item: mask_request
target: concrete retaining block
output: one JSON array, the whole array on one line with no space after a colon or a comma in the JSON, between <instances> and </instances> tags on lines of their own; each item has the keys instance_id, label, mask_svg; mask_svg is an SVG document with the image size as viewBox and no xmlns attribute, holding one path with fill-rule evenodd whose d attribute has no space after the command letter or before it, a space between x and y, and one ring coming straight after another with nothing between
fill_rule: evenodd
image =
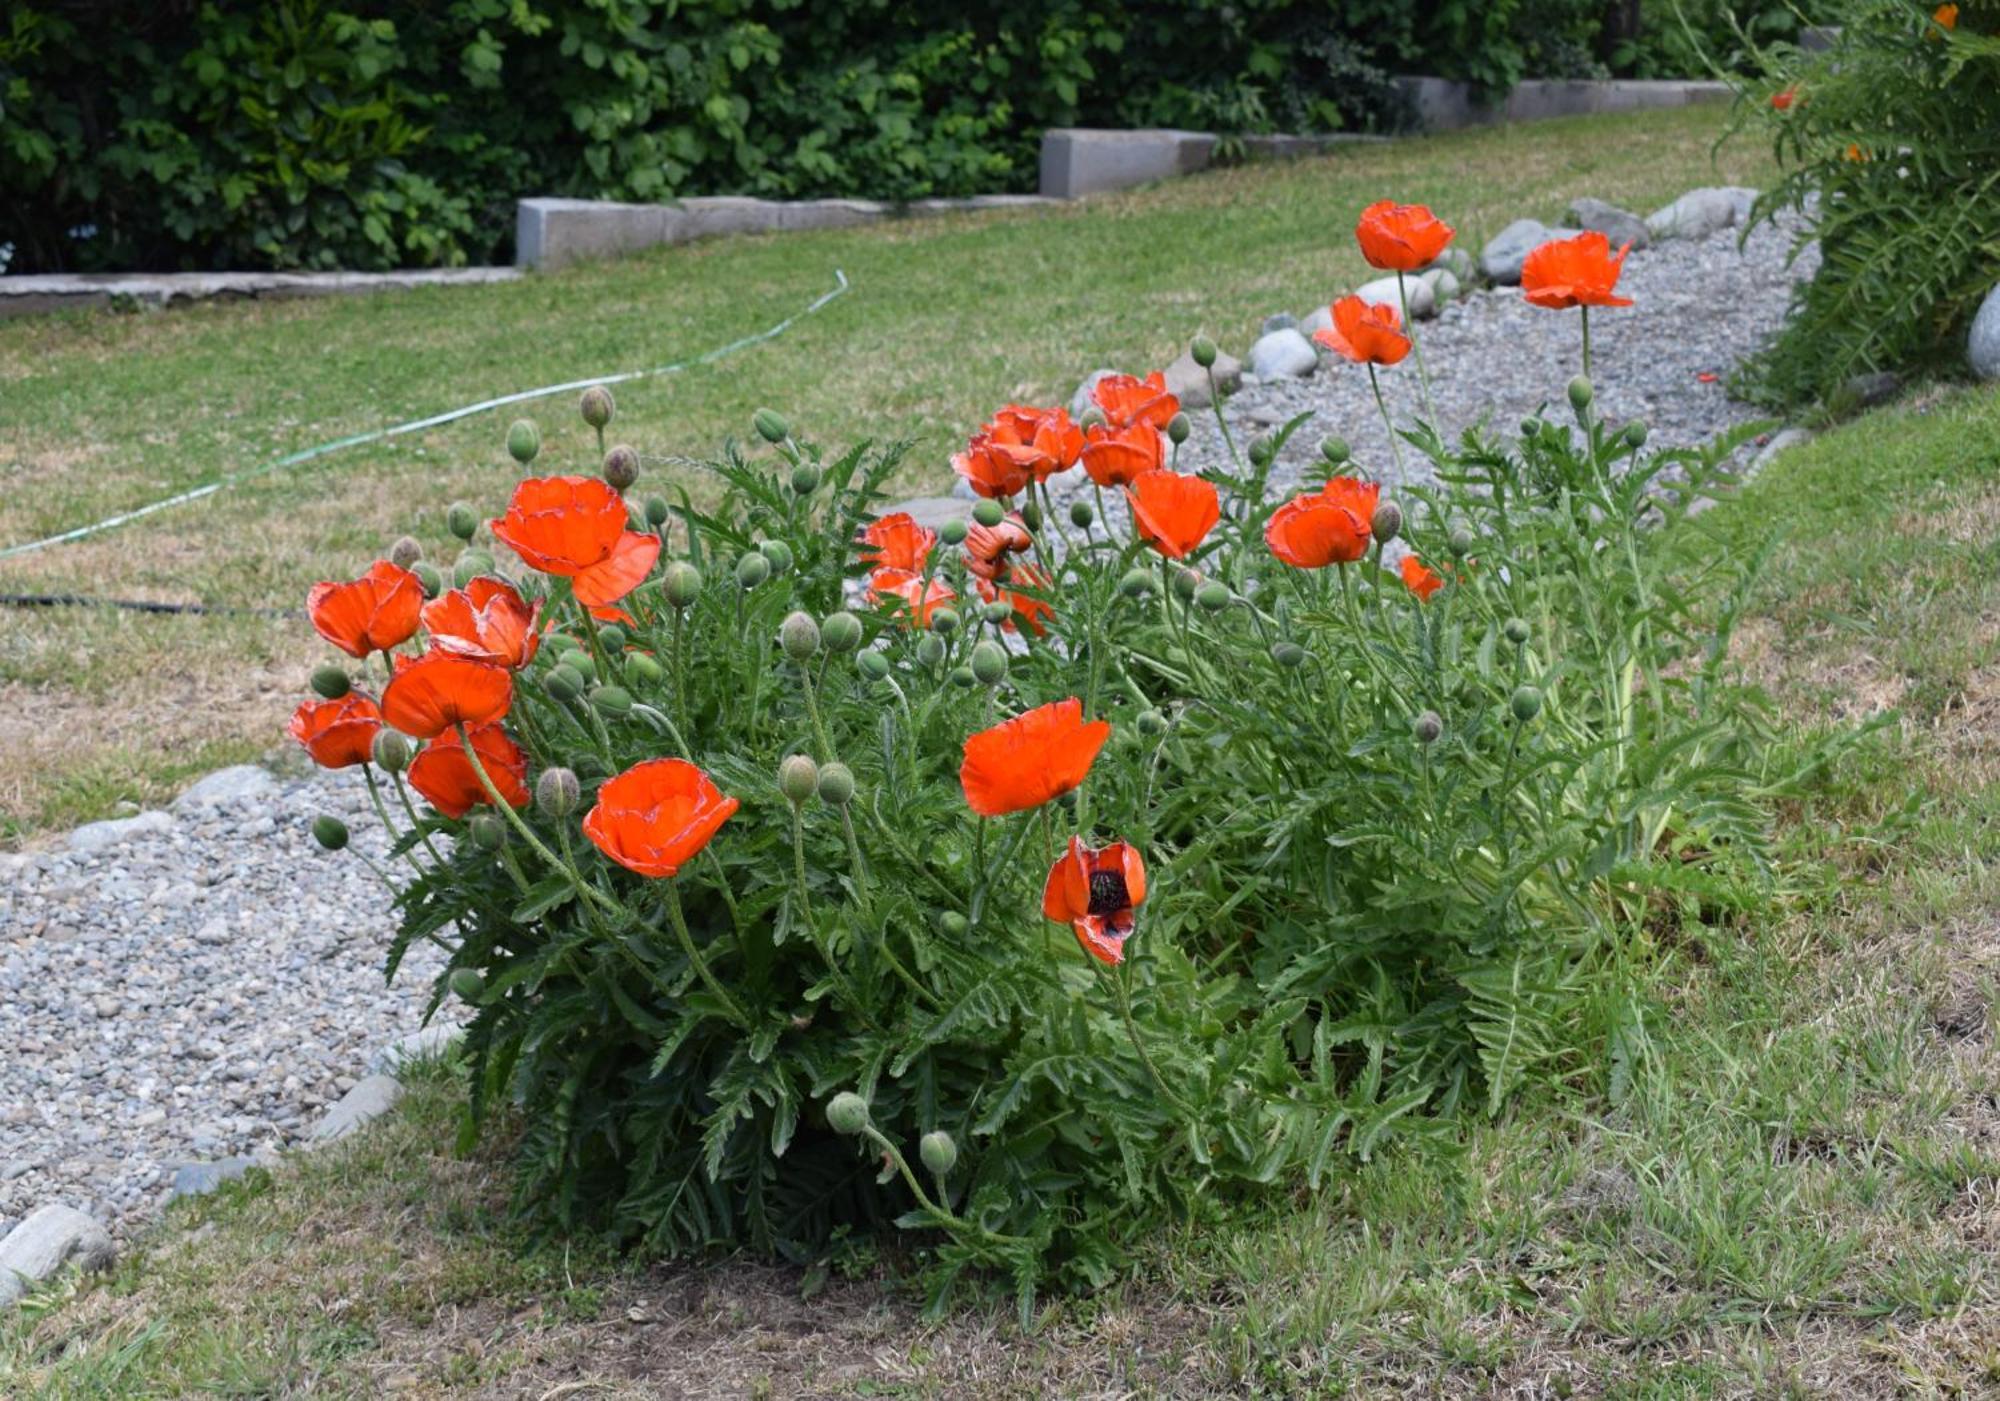
<instances>
[{"instance_id":1,"label":"concrete retaining block","mask_svg":"<svg viewBox=\"0 0 2000 1401\"><path fill-rule=\"evenodd\" d=\"M107 308L121 302L160 308L176 303L235 297L284 299L407 290L417 287L471 285L514 280L521 274L515 267L482 267L455 269L416 269L385 273L278 273L274 272L63 274L0 276L0 318L42 313Z\"/></svg>"},{"instance_id":2,"label":"concrete retaining block","mask_svg":"<svg viewBox=\"0 0 2000 1401\"><path fill-rule=\"evenodd\" d=\"M1170 129L1112 130L1108 129L1060 128L1045 130L1041 146L1038 191L1045 197L1068 199L1195 173L1208 165L1218 138L1214 134Z\"/></svg>"}]
</instances>

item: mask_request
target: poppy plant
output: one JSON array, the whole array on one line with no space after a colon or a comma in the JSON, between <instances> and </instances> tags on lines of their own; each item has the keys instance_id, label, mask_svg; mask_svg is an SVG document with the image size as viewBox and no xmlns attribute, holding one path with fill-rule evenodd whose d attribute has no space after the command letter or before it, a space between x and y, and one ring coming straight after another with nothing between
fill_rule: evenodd
<instances>
[{"instance_id":1,"label":"poppy plant","mask_svg":"<svg viewBox=\"0 0 2000 1401\"><path fill-rule=\"evenodd\" d=\"M1219 496L1213 485L1203 479L1158 469L1136 479L1126 492L1137 532L1163 556L1181 560L1199 546L1220 518Z\"/></svg>"},{"instance_id":2,"label":"poppy plant","mask_svg":"<svg viewBox=\"0 0 2000 1401\"><path fill-rule=\"evenodd\" d=\"M1006 577L1009 569L1008 555L1028 551L1033 545L1033 538L1018 515L1011 515L1002 519L998 525L990 527L974 522L968 528L963 550L966 566L969 571L983 580L996 581Z\"/></svg>"},{"instance_id":3,"label":"poppy plant","mask_svg":"<svg viewBox=\"0 0 2000 1401\"><path fill-rule=\"evenodd\" d=\"M493 535L539 572L571 579L576 600L588 608L616 603L645 580L662 546L658 535L628 530L628 509L619 493L596 477L557 476L525 479L517 485L505 516L490 522Z\"/></svg>"},{"instance_id":4,"label":"poppy plant","mask_svg":"<svg viewBox=\"0 0 2000 1401\"><path fill-rule=\"evenodd\" d=\"M1007 499L1025 490L1034 480L1032 470L1002 448L995 445L988 432L982 429L970 439L965 450L951 457L953 469L977 495L991 499Z\"/></svg>"},{"instance_id":5,"label":"poppy plant","mask_svg":"<svg viewBox=\"0 0 2000 1401\"><path fill-rule=\"evenodd\" d=\"M955 591L941 580L933 578L927 582L921 574L905 570L878 569L870 577L868 590L871 600L879 606L900 607L912 624L919 629L928 628L934 613L941 608L948 608L958 600Z\"/></svg>"},{"instance_id":6,"label":"poppy plant","mask_svg":"<svg viewBox=\"0 0 2000 1401\"><path fill-rule=\"evenodd\" d=\"M1615 296L1614 290L1621 274L1623 261L1631 245L1627 242L1613 256L1605 233L1589 229L1573 237L1544 243L1531 251L1523 262L1521 284L1526 301L1537 306L1553 309L1596 306L1621 307L1633 305L1632 299Z\"/></svg>"},{"instance_id":7,"label":"poppy plant","mask_svg":"<svg viewBox=\"0 0 2000 1401\"><path fill-rule=\"evenodd\" d=\"M360 578L348 581L323 581L312 586L307 595L307 614L315 630L330 643L356 658L364 659L373 651L386 651L409 639L417 630L424 601L423 586L414 573L387 560L375 562Z\"/></svg>"},{"instance_id":8,"label":"poppy plant","mask_svg":"<svg viewBox=\"0 0 2000 1401\"><path fill-rule=\"evenodd\" d=\"M483 576L472 579L464 588L451 590L424 605L421 618L435 648L517 669L529 665L539 650L540 636L537 627L541 603L529 605L512 585L503 580Z\"/></svg>"},{"instance_id":9,"label":"poppy plant","mask_svg":"<svg viewBox=\"0 0 2000 1401\"><path fill-rule=\"evenodd\" d=\"M1444 578L1423 564L1414 554L1404 556L1399 565L1399 573L1404 584L1420 601L1427 602L1444 584Z\"/></svg>"},{"instance_id":10,"label":"poppy plant","mask_svg":"<svg viewBox=\"0 0 2000 1401\"><path fill-rule=\"evenodd\" d=\"M1138 850L1121 840L1100 848L1087 846L1080 837L1072 836L1065 854L1050 867L1043 894L1043 914L1052 921L1070 923L1084 951L1103 964L1115 966L1123 961L1124 947L1135 926L1135 910L1146 898L1146 872Z\"/></svg>"},{"instance_id":11,"label":"poppy plant","mask_svg":"<svg viewBox=\"0 0 2000 1401\"><path fill-rule=\"evenodd\" d=\"M971 736L964 742L960 779L969 808L986 818L1032 809L1074 790L1082 783L1111 732L1108 720L1082 721L1082 700L1073 697L1036 708Z\"/></svg>"},{"instance_id":12,"label":"poppy plant","mask_svg":"<svg viewBox=\"0 0 2000 1401\"><path fill-rule=\"evenodd\" d=\"M445 733L428 745L410 762L408 781L439 813L454 819L461 818L474 807L492 800L467 756L464 745L457 731ZM511 807L522 807L531 800L526 781L527 762L524 753L497 723L468 728L473 752L494 788Z\"/></svg>"},{"instance_id":13,"label":"poppy plant","mask_svg":"<svg viewBox=\"0 0 2000 1401\"><path fill-rule=\"evenodd\" d=\"M1163 371L1154 371L1142 379L1128 374L1114 374L1103 377L1092 388L1092 399L1113 430L1122 430L1144 424L1163 431L1180 410L1179 398L1167 390Z\"/></svg>"},{"instance_id":14,"label":"poppy plant","mask_svg":"<svg viewBox=\"0 0 2000 1401\"><path fill-rule=\"evenodd\" d=\"M1454 237L1455 230L1437 218L1430 209L1422 205L1401 205L1385 199L1364 208L1357 225L1356 238L1366 262L1379 269L1406 273L1421 271L1435 261Z\"/></svg>"},{"instance_id":15,"label":"poppy plant","mask_svg":"<svg viewBox=\"0 0 2000 1401\"><path fill-rule=\"evenodd\" d=\"M1162 434L1150 424L1141 423L1120 429L1092 426L1080 459L1088 477L1100 487L1119 487L1127 485L1146 473L1160 469L1165 461Z\"/></svg>"},{"instance_id":16,"label":"poppy plant","mask_svg":"<svg viewBox=\"0 0 2000 1401\"><path fill-rule=\"evenodd\" d=\"M681 758L663 758L641 762L603 783L581 826L586 837L611 860L645 877L670 878L702 851L719 828L739 809L738 799L723 794L699 767Z\"/></svg>"},{"instance_id":17,"label":"poppy plant","mask_svg":"<svg viewBox=\"0 0 2000 1401\"><path fill-rule=\"evenodd\" d=\"M920 572L926 567L937 539L935 531L922 526L908 512L896 512L873 521L861 532L860 542L868 547L861 552L862 561L874 567Z\"/></svg>"},{"instance_id":18,"label":"poppy plant","mask_svg":"<svg viewBox=\"0 0 2000 1401\"><path fill-rule=\"evenodd\" d=\"M335 700L306 700L297 708L287 728L291 736L304 747L316 764L329 769L344 768L370 761L372 741L382 728L380 711L375 701L357 691Z\"/></svg>"},{"instance_id":19,"label":"poppy plant","mask_svg":"<svg viewBox=\"0 0 2000 1401\"><path fill-rule=\"evenodd\" d=\"M1345 476L1335 476L1318 492L1301 494L1274 511L1265 528L1265 541L1276 558L1294 567L1312 569L1358 561L1365 555L1372 536L1372 519L1379 499L1380 485Z\"/></svg>"},{"instance_id":20,"label":"poppy plant","mask_svg":"<svg viewBox=\"0 0 2000 1401\"><path fill-rule=\"evenodd\" d=\"M1046 633L1045 619L1055 617L1055 608L1046 598L1021 591L1015 587L1005 587L982 578L976 581L979 594L988 604L1004 600L1011 607L1013 615L1002 623L1006 630L1015 630L1017 620L1024 624L1038 637ZM1015 565L1008 573L1008 584L1027 586L1045 594L1052 586L1046 574L1031 564Z\"/></svg>"},{"instance_id":21,"label":"poppy plant","mask_svg":"<svg viewBox=\"0 0 2000 1401\"><path fill-rule=\"evenodd\" d=\"M1958 22L1960 7L1955 3L1947 3L1937 6L1932 15L1933 22L1943 29L1949 31L1955 30Z\"/></svg>"},{"instance_id":22,"label":"poppy plant","mask_svg":"<svg viewBox=\"0 0 2000 1401\"><path fill-rule=\"evenodd\" d=\"M1799 89L1797 84L1793 84L1771 95L1770 106L1775 110L1781 112L1789 111L1799 100Z\"/></svg>"},{"instance_id":23,"label":"poppy plant","mask_svg":"<svg viewBox=\"0 0 2000 1401\"><path fill-rule=\"evenodd\" d=\"M504 717L510 708L512 691L510 672L495 662L435 648L416 659L402 658L381 699L382 716L388 724L414 738L431 739L458 725L484 725Z\"/></svg>"},{"instance_id":24,"label":"poppy plant","mask_svg":"<svg viewBox=\"0 0 2000 1401\"><path fill-rule=\"evenodd\" d=\"M985 429L995 450L1004 452L1024 465L1036 481L1046 481L1049 476L1075 465L1083 446L1083 434L1064 408L1043 408L1020 405L1007 405L1000 409Z\"/></svg>"},{"instance_id":25,"label":"poppy plant","mask_svg":"<svg viewBox=\"0 0 2000 1401\"><path fill-rule=\"evenodd\" d=\"M1357 364L1390 366L1398 363L1410 353L1412 342L1402 331L1400 318L1394 307L1368 302L1358 296L1349 295L1333 303L1329 310L1333 325L1316 330L1313 338L1316 343Z\"/></svg>"}]
</instances>

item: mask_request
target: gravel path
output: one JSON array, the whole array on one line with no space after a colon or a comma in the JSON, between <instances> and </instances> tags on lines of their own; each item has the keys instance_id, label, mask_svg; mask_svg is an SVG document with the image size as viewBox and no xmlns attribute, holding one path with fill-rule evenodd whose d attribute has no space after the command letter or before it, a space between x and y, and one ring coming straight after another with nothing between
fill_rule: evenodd
<instances>
[{"instance_id":1,"label":"gravel path","mask_svg":"<svg viewBox=\"0 0 2000 1401\"><path fill-rule=\"evenodd\" d=\"M212 774L168 811L77 829L67 849L0 858L0 1228L51 1201L74 1206L123 1235L155 1214L179 1164L267 1152L299 1143L327 1106L367 1073L371 1055L419 1026L425 995L441 957L428 945L414 949L392 991L383 987L383 957L395 920L382 885L354 855L321 852L309 834L312 817L329 811L349 821L355 847L381 863L386 843L355 771L278 780L252 768Z\"/></svg>"}]
</instances>

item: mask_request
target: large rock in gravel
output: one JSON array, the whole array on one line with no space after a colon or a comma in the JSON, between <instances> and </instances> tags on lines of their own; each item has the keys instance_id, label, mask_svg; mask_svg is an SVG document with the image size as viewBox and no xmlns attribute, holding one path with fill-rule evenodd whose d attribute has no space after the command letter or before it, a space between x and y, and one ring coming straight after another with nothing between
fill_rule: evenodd
<instances>
[{"instance_id":1,"label":"large rock in gravel","mask_svg":"<svg viewBox=\"0 0 2000 1401\"><path fill-rule=\"evenodd\" d=\"M1967 354L1969 364L1975 375L1984 380L2000 379L2000 285L1996 285L1986 296L1974 318L1968 337Z\"/></svg>"},{"instance_id":2,"label":"large rock in gravel","mask_svg":"<svg viewBox=\"0 0 2000 1401\"><path fill-rule=\"evenodd\" d=\"M1410 319L1421 320L1435 315L1437 303L1433 284L1428 278L1413 276L1406 277L1400 290L1397 277L1392 274L1364 284L1356 289L1355 294L1372 305L1389 306L1402 316L1402 298L1407 296Z\"/></svg>"},{"instance_id":3,"label":"large rock in gravel","mask_svg":"<svg viewBox=\"0 0 2000 1401\"><path fill-rule=\"evenodd\" d=\"M339 1102L330 1108L311 1134L312 1140L317 1143L331 1142L348 1134L388 1112L400 1097L403 1088L395 1078L375 1073L356 1083Z\"/></svg>"},{"instance_id":4,"label":"large rock in gravel","mask_svg":"<svg viewBox=\"0 0 2000 1401\"><path fill-rule=\"evenodd\" d=\"M1647 217L1645 226L1655 240L1674 238L1700 239L1727 228L1745 223L1758 192L1744 187L1703 187L1689 191Z\"/></svg>"},{"instance_id":5,"label":"large rock in gravel","mask_svg":"<svg viewBox=\"0 0 2000 1401\"><path fill-rule=\"evenodd\" d=\"M47 1205L33 1212L0 1241L0 1307L10 1306L33 1286L49 1279L72 1261L85 1270L103 1270L115 1262L116 1250L107 1232L95 1219L64 1205Z\"/></svg>"},{"instance_id":6,"label":"large rock in gravel","mask_svg":"<svg viewBox=\"0 0 2000 1401\"><path fill-rule=\"evenodd\" d=\"M1487 280L1499 285L1516 285L1520 282L1522 265L1530 252L1541 244L1562 236L1561 231L1549 228L1536 220L1524 218L1514 221L1487 242L1480 254L1480 270Z\"/></svg>"},{"instance_id":7,"label":"large rock in gravel","mask_svg":"<svg viewBox=\"0 0 2000 1401\"><path fill-rule=\"evenodd\" d=\"M1603 232L1614 249L1629 243L1634 250L1647 248L1653 240L1645 222L1636 214L1595 198L1579 197L1570 202L1563 221L1567 227Z\"/></svg>"},{"instance_id":8,"label":"large rock in gravel","mask_svg":"<svg viewBox=\"0 0 2000 1401\"><path fill-rule=\"evenodd\" d=\"M247 1156L237 1156L218 1161L182 1164L176 1171L172 1179L168 1201L210 1194L229 1182L239 1180L258 1164L257 1159Z\"/></svg>"},{"instance_id":9,"label":"large rock in gravel","mask_svg":"<svg viewBox=\"0 0 2000 1401\"><path fill-rule=\"evenodd\" d=\"M1479 274L1473 255L1460 246L1453 245L1448 247L1422 271L1427 274L1438 269L1448 270L1460 283L1469 283Z\"/></svg>"},{"instance_id":10,"label":"large rock in gravel","mask_svg":"<svg viewBox=\"0 0 2000 1401\"><path fill-rule=\"evenodd\" d=\"M1287 328L1264 334L1250 348L1248 360L1249 373L1264 379L1305 376L1312 373L1318 366L1317 353L1311 341L1297 329Z\"/></svg>"},{"instance_id":11,"label":"large rock in gravel","mask_svg":"<svg viewBox=\"0 0 2000 1401\"><path fill-rule=\"evenodd\" d=\"M69 849L78 852L97 852L131 839L162 835L173 830L176 822L168 812L155 810L141 813L135 816L89 823L73 829L68 838Z\"/></svg>"},{"instance_id":12,"label":"large rock in gravel","mask_svg":"<svg viewBox=\"0 0 2000 1401\"><path fill-rule=\"evenodd\" d=\"M1184 352L1164 370L1167 389L1176 395L1184 409L1208 408L1213 404L1209 376L1212 371L1215 386L1225 395L1232 393L1241 385L1242 371L1241 363L1234 357L1219 351L1212 366L1208 371L1196 364L1190 352Z\"/></svg>"},{"instance_id":13,"label":"large rock in gravel","mask_svg":"<svg viewBox=\"0 0 2000 1401\"><path fill-rule=\"evenodd\" d=\"M1094 371L1083 380L1072 396L1069 406L1071 417L1078 420L1093 406L1092 393L1101 380L1123 372L1113 369L1105 368Z\"/></svg>"},{"instance_id":14,"label":"large rock in gravel","mask_svg":"<svg viewBox=\"0 0 2000 1401\"><path fill-rule=\"evenodd\" d=\"M274 795L278 787L275 778L261 766L245 764L221 769L204 776L179 796L172 805L176 812L186 813L195 809Z\"/></svg>"},{"instance_id":15,"label":"large rock in gravel","mask_svg":"<svg viewBox=\"0 0 2000 1401\"><path fill-rule=\"evenodd\" d=\"M884 516L899 513L907 513L921 526L935 531L948 520L966 520L969 512L965 501L954 496L913 498L891 504L880 513Z\"/></svg>"}]
</instances>

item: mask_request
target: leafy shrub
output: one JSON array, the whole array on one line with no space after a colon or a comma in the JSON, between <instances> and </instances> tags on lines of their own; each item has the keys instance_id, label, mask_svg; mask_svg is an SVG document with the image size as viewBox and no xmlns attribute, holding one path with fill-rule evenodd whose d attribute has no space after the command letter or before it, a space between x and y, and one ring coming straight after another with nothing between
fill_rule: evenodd
<instances>
[{"instance_id":1,"label":"leafy shrub","mask_svg":"<svg viewBox=\"0 0 2000 1401\"><path fill-rule=\"evenodd\" d=\"M598 476L529 477L487 529L530 567L503 579L470 505L448 516L464 547L445 574L406 540L357 580L316 585L308 608L320 632L387 682L377 703L348 668L323 667L292 728L322 764L363 765L409 878L389 973L417 940L450 952L432 1002L470 1012L468 1143L497 1107L519 1105L522 1206L667 1253L730 1245L821 1259L848 1233L900 1227L933 1252L938 1296L966 1271L1071 1287L1104 1283L1164 1218L1204 1216L1270 1186L1316 1185L1344 1159L1557 1076L1617 1091L1644 1026L1596 1013L1639 925L1741 900L1766 860L1762 742L1754 708L1721 671L1740 568L1727 558L1669 575L1654 520L1678 523L1716 480L1715 453L1645 451L1643 426L1603 423L1581 378L1564 412L1450 446L1419 425L1403 441L1436 461L1441 486L1388 499L1333 440L1319 454L1327 479L1280 504L1265 499L1269 465L1304 416L1203 477L1177 471L1185 421L1160 376L1104 380L1084 425L1059 409L1003 408L955 461L984 500L935 531L880 509L899 448L822 453L769 410L708 469L713 492L643 495L638 452L613 444ZM1540 305L1615 304L1616 259L1585 234L1523 274ZM1379 206L1363 221L1363 248L1376 262L1415 267L1452 235L1424 212ZM1325 344L1377 373L1410 351L1394 315L1340 304ZM539 433L524 421L508 435L514 458L539 470ZM612 398L590 389L581 407L603 444ZM1067 507L1050 484L1081 470Z\"/></svg>"}]
</instances>

